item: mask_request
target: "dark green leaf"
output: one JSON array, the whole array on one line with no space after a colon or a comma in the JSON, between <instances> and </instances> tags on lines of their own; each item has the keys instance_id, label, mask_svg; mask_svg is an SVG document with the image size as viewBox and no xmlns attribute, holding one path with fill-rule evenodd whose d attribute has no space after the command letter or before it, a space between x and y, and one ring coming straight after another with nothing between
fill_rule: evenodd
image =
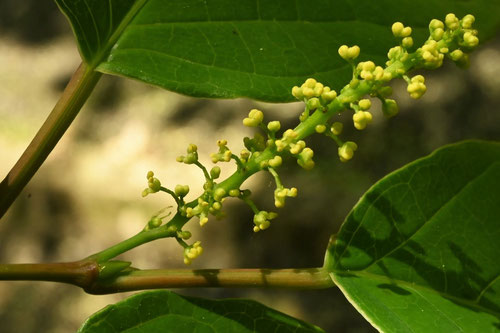
<instances>
[{"instance_id":1,"label":"dark green leaf","mask_svg":"<svg viewBox=\"0 0 500 333\"><path fill-rule=\"evenodd\" d=\"M351 74L350 67L336 53L341 44L359 44L362 51L361 60L371 59L383 65L388 49L398 43L389 30L395 20L413 26L415 38L421 42L427 33L427 25L432 18L443 18L449 11L461 16L470 13L475 15L481 39L492 36L500 25L500 14L500 2L487 0L462 1L454 0L378 0L336 0L278 0L270 1L248 0L178 0L174 1L154 0L55 0L68 17L74 29L83 58L102 72L126 76L182 93L195 96L232 98L241 96L270 101L291 101L290 87L301 83L308 77L313 77L337 90L346 84Z\"/></svg>"},{"instance_id":2,"label":"dark green leaf","mask_svg":"<svg viewBox=\"0 0 500 333\"><path fill-rule=\"evenodd\" d=\"M376 327L385 332L499 332L500 325L500 144L471 141L444 147L427 157L410 164L384 178L366 193L347 218L332 246L328 249L325 264L334 280L354 306Z\"/></svg>"},{"instance_id":3,"label":"dark green leaf","mask_svg":"<svg viewBox=\"0 0 500 333\"><path fill-rule=\"evenodd\" d=\"M138 294L118 303L109 306L91 316L80 329L79 333L136 332L187 333L192 332L201 333L205 332L210 333L234 332L243 333L247 332L276 333L302 333L323 332L322 330L253 301L233 299L219 300L212 300L183 296L164 290L158 290Z\"/></svg>"}]
</instances>

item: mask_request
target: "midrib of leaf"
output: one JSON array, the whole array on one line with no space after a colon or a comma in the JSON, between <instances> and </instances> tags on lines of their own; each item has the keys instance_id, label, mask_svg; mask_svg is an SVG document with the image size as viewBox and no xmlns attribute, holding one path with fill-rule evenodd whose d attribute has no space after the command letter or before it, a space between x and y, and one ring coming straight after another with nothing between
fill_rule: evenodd
<instances>
[{"instance_id":1,"label":"midrib of leaf","mask_svg":"<svg viewBox=\"0 0 500 333\"><path fill-rule=\"evenodd\" d=\"M121 22L110 37L108 39L104 45L96 55L92 61L88 65L92 68L96 68L104 59L108 54L108 52L112 47L135 16L145 4L149 0L137 0L124 17ZM95 23L94 14L90 13L92 18ZM110 16L113 14L110 12Z\"/></svg>"},{"instance_id":2,"label":"midrib of leaf","mask_svg":"<svg viewBox=\"0 0 500 333\"><path fill-rule=\"evenodd\" d=\"M349 272L333 269L335 270L330 271L330 276L339 287L341 285L334 276L338 275L341 276L346 274L351 276L365 278L375 280L393 285L402 286L412 290L426 292L435 294L456 302L476 309L495 316L500 317L500 312L496 312L488 308L485 308L479 304L474 300L467 299L453 295L419 284L409 281L391 278L386 276L365 271L349 271ZM500 278L499 274L495 280Z\"/></svg>"},{"instance_id":3,"label":"midrib of leaf","mask_svg":"<svg viewBox=\"0 0 500 333\"><path fill-rule=\"evenodd\" d=\"M214 65L209 64L205 64L198 62L194 62L188 59L183 58L155 50L151 49L143 48L121 48L114 51L117 54L122 52L133 51L139 52L141 51L145 51L160 55L161 56L167 58L176 59L182 61L202 67L212 68L215 67L222 71L226 71L230 73L245 73L240 70L229 68L221 67L217 67ZM341 71L345 68L351 66L348 64L332 70L316 71L315 74L328 73L335 73ZM254 72L244 72L246 73L255 75L261 77L276 78L276 75L258 73ZM98 70L104 73L112 73L112 72L103 68ZM280 77L298 77L301 75L286 76L288 75L282 75Z\"/></svg>"}]
</instances>

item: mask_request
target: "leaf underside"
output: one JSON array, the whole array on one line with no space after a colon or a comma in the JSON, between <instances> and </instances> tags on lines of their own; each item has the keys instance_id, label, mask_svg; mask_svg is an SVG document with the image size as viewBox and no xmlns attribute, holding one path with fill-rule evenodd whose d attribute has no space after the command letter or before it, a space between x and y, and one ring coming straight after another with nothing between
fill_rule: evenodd
<instances>
[{"instance_id":1,"label":"leaf underside","mask_svg":"<svg viewBox=\"0 0 500 333\"><path fill-rule=\"evenodd\" d=\"M325 332L320 329L262 305L254 301L230 299L222 300L212 300L183 296L164 290L159 290L141 293L109 306L91 316L80 329L78 333L137 332L188 333L192 332L201 333L229 333L236 332L247 333L251 332L268 333L302 333Z\"/></svg>"},{"instance_id":2,"label":"leaf underside","mask_svg":"<svg viewBox=\"0 0 500 333\"><path fill-rule=\"evenodd\" d=\"M500 144L474 141L468 141L440 149L429 156L410 164L382 179L367 192L349 215L332 245L327 251L325 264L332 277L350 301L375 327L385 332L498 332L500 325Z\"/></svg>"},{"instance_id":3,"label":"leaf underside","mask_svg":"<svg viewBox=\"0 0 500 333\"><path fill-rule=\"evenodd\" d=\"M337 55L337 50L341 44L360 45L362 52L359 60L371 59L380 65L384 63L388 49L399 42L390 33L390 25L397 20L413 27L415 39L421 43L427 34L427 25L432 18L443 18L449 11L461 16L471 13L477 17L476 24L482 40L493 35L500 25L500 15L490 15L500 11L500 2L487 0L462 1L452 0L401 0L396 3L391 0L295 0L260 1L256 0L179 0L175 1L153 0L55 0L69 19L75 33L83 60L105 73L126 76L190 96L226 98L244 97L275 102L292 100L290 88L301 83L308 77L313 77L337 90L348 82L351 75L351 67Z\"/></svg>"}]
</instances>

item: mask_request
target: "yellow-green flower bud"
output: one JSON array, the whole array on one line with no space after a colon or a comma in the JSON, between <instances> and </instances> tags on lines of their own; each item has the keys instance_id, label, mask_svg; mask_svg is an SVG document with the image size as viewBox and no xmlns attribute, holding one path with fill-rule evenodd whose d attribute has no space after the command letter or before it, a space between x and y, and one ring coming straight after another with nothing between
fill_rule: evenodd
<instances>
[{"instance_id":1,"label":"yellow-green flower bud","mask_svg":"<svg viewBox=\"0 0 500 333\"><path fill-rule=\"evenodd\" d=\"M272 121L268 123L267 127L269 131L274 132L278 132L281 127L281 125L279 121Z\"/></svg>"},{"instance_id":2,"label":"yellow-green flower bud","mask_svg":"<svg viewBox=\"0 0 500 333\"><path fill-rule=\"evenodd\" d=\"M148 179L148 187L154 192L158 192L160 189L161 187L161 183L158 178L152 177Z\"/></svg>"},{"instance_id":3,"label":"yellow-green flower bud","mask_svg":"<svg viewBox=\"0 0 500 333\"><path fill-rule=\"evenodd\" d=\"M315 96L317 97L321 96L321 95L323 91L324 87L322 83L318 82L313 89L314 93Z\"/></svg>"},{"instance_id":4,"label":"yellow-green flower bud","mask_svg":"<svg viewBox=\"0 0 500 333\"><path fill-rule=\"evenodd\" d=\"M296 99L300 100L303 96L302 88L298 87L299 86L294 86L292 89L292 94Z\"/></svg>"},{"instance_id":5,"label":"yellow-green flower bud","mask_svg":"<svg viewBox=\"0 0 500 333\"><path fill-rule=\"evenodd\" d=\"M189 144L187 150L188 153L192 153L197 152L197 146L194 144Z\"/></svg>"},{"instance_id":6,"label":"yellow-green flower bud","mask_svg":"<svg viewBox=\"0 0 500 333\"><path fill-rule=\"evenodd\" d=\"M371 101L368 99L363 99L358 102L358 104L359 108L363 111L370 109L371 105Z\"/></svg>"},{"instance_id":7,"label":"yellow-green flower bud","mask_svg":"<svg viewBox=\"0 0 500 333\"><path fill-rule=\"evenodd\" d=\"M314 110L320 107L321 105L321 104L318 98L315 97L310 99L307 102L307 106L310 110Z\"/></svg>"},{"instance_id":8,"label":"yellow-green flower bud","mask_svg":"<svg viewBox=\"0 0 500 333\"><path fill-rule=\"evenodd\" d=\"M407 90L411 97L415 99L421 98L424 93L425 93L427 88L426 87L424 83L425 81L424 77L421 75L416 75L411 79L411 83L408 85Z\"/></svg>"},{"instance_id":9,"label":"yellow-green flower bud","mask_svg":"<svg viewBox=\"0 0 500 333\"><path fill-rule=\"evenodd\" d=\"M404 27L404 25L400 22L395 22L392 26L392 31L394 36L397 37L406 37L410 36L412 31L411 27Z\"/></svg>"},{"instance_id":10,"label":"yellow-green flower bud","mask_svg":"<svg viewBox=\"0 0 500 333\"><path fill-rule=\"evenodd\" d=\"M255 127L259 126L262 122L264 116L262 111L256 109L252 109L249 113L248 117L243 119L243 125L249 127Z\"/></svg>"},{"instance_id":11,"label":"yellow-green flower bud","mask_svg":"<svg viewBox=\"0 0 500 333\"><path fill-rule=\"evenodd\" d=\"M214 192L213 196L216 201L221 201L221 199L225 196L226 192L223 188L217 188Z\"/></svg>"},{"instance_id":12,"label":"yellow-green flower bud","mask_svg":"<svg viewBox=\"0 0 500 333\"><path fill-rule=\"evenodd\" d=\"M429 29L432 30L438 29L443 29L444 27L444 23L441 21L437 19L432 19L429 25Z\"/></svg>"},{"instance_id":13,"label":"yellow-green flower bud","mask_svg":"<svg viewBox=\"0 0 500 333\"><path fill-rule=\"evenodd\" d=\"M402 41L402 46L405 48L411 48L413 45L413 41L412 37L404 37Z\"/></svg>"},{"instance_id":14,"label":"yellow-green flower bud","mask_svg":"<svg viewBox=\"0 0 500 333\"><path fill-rule=\"evenodd\" d=\"M343 45L339 47L338 52L339 54L343 59L348 61L356 59L359 56L360 50L359 46L355 45L351 47L348 47L347 45Z\"/></svg>"},{"instance_id":15,"label":"yellow-green flower bud","mask_svg":"<svg viewBox=\"0 0 500 333\"><path fill-rule=\"evenodd\" d=\"M148 225L151 228L156 228L162 225L162 219L157 216L154 216L149 220Z\"/></svg>"},{"instance_id":16,"label":"yellow-green flower bud","mask_svg":"<svg viewBox=\"0 0 500 333\"><path fill-rule=\"evenodd\" d=\"M444 33L444 29L440 28L437 28L431 32L431 37L436 41L440 41L443 37Z\"/></svg>"},{"instance_id":17,"label":"yellow-green flower bud","mask_svg":"<svg viewBox=\"0 0 500 333\"><path fill-rule=\"evenodd\" d=\"M232 197L239 197L240 193L240 190L238 189L232 189L229 191L229 195Z\"/></svg>"},{"instance_id":18,"label":"yellow-green flower bud","mask_svg":"<svg viewBox=\"0 0 500 333\"><path fill-rule=\"evenodd\" d=\"M372 116L370 112L366 111L358 111L353 115L353 119L354 125L356 129L361 130L365 129L368 123L371 123L372 119Z\"/></svg>"},{"instance_id":19,"label":"yellow-green flower bud","mask_svg":"<svg viewBox=\"0 0 500 333\"><path fill-rule=\"evenodd\" d=\"M318 133L324 133L326 129L326 126L322 124L319 124L315 126L315 131Z\"/></svg>"},{"instance_id":20,"label":"yellow-green flower bud","mask_svg":"<svg viewBox=\"0 0 500 333\"><path fill-rule=\"evenodd\" d=\"M468 31L464 33L463 37L464 41L464 45L467 47L472 48L477 46L479 42L479 40L472 32Z\"/></svg>"},{"instance_id":21,"label":"yellow-green flower bud","mask_svg":"<svg viewBox=\"0 0 500 333\"><path fill-rule=\"evenodd\" d=\"M283 138L285 139L289 138L293 139L297 137L298 134L292 129L287 129L283 134Z\"/></svg>"},{"instance_id":22,"label":"yellow-green flower bud","mask_svg":"<svg viewBox=\"0 0 500 333\"><path fill-rule=\"evenodd\" d=\"M455 50L449 54L450 58L454 61L459 61L464 55L463 51L459 49L457 49Z\"/></svg>"},{"instance_id":23,"label":"yellow-green flower bud","mask_svg":"<svg viewBox=\"0 0 500 333\"><path fill-rule=\"evenodd\" d=\"M215 179L219 178L221 172L221 168L218 166L214 166L210 171L210 177L211 175L212 179Z\"/></svg>"},{"instance_id":24,"label":"yellow-green flower bud","mask_svg":"<svg viewBox=\"0 0 500 333\"><path fill-rule=\"evenodd\" d=\"M247 160L248 159L250 155L250 151L249 151L246 149L242 149L242 151L240 153L240 158L244 160Z\"/></svg>"},{"instance_id":25,"label":"yellow-green flower bud","mask_svg":"<svg viewBox=\"0 0 500 333\"><path fill-rule=\"evenodd\" d=\"M345 162L351 159L352 159L355 150L357 150L357 144L351 141L348 141L343 144L338 150L338 154L342 162Z\"/></svg>"},{"instance_id":26,"label":"yellow-green flower bud","mask_svg":"<svg viewBox=\"0 0 500 333\"><path fill-rule=\"evenodd\" d=\"M301 140L299 140L299 141L294 144L295 143L292 143L288 146L290 146L290 153L296 155L294 154L299 154L304 149L306 145L305 141Z\"/></svg>"},{"instance_id":27,"label":"yellow-green flower bud","mask_svg":"<svg viewBox=\"0 0 500 333\"><path fill-rule=\"evenodd\" d=\"M309 78L304 82L303 87L305 87L313 89L317 83L317 81L313 78Z\"/></svg>"},{"instance_id":28,"label":"yellow-green flower bud","mask_svg":"<svg viewBox=\"0 0 500 333\"><path fill-rule=\"evenodd\" d=\"M321 96L322 97L324 101L329 102L333 101L337 96L337 92L334 90L327 89L329 90L327 90L325 89L329 87L325 87Z\"/></svg>"},{"instance_id":29,"label":"yellow-green flower bud","mask_svg":"<svg viewBox=\"0 0 500 333\"><path fill-rule=\"evenodd\" d=\"M189 190L190 190L188 185L181 185L179 184L175 186L174 191L174 192L177 196L182 197L186 196L189 192Z\"/></svg>"},{"instance_id":30,"label":"yellow-green flower bud","mask_svg":"<svg viewBox=\"0 0 500 333\"><path fill-rule=\"evenodd\" d=\"M455 30L459 28L459 21L457 17L452 13L450 13L446 15L445 19L445 23L447 27L451 30Z\"/></svg>"},{"instance_id":31,"label":"yellow-green flower bud","mask_svg":"<svg viewBox=\"0 0 500 333\"><path fill-rule=\"evenodd\" d=\"M308 87L304 87L302 88L303 96L306 98L312 98L314 96L314 92L313 88Z\"/></svg>"},{"instance_id":32,"label":"yellow-green flower bud","mask_svg":"<svg viewBox=\"0 0 500 333\"><path fill-rule=\"evenodd\" d=\"M467 14L462 20L462 27L466 29L470 29L475 20L475 17L473 15Z\"/></svg>"},{"instance_id":33,"label":"yellow-green flower bud","mask_svg":"<svg viewBox=\"0 0 500 333\"><path fill-rule=\"evenodd\" d=\"M273 167L274 168L278 167L282 164L282 160L281 156L277 155L268 161L269 166Z\"/></svg>"},{"instance_id":34,"label":"yellow-green flower bud","mask_svg":"<svg viewBox=\"0 0 500 333\"><path fill-rule=\"evenodd\" d=\"M312 169L313 168L315 164L313 160L312 159L314 154L313 150L307 147L302 150L302 152L298 155L297 162L303 169L308 170Z\"/></svg>"},{"instance_id":35,"label":"yellow-green flower bud","mask_svg":"<svg viewBox=\"0 0 500 333\"><path fill-rule=\"evenodd\" d=\"M378 91L379 95L384 98L390 96L392 93L393 92L392 87L388 86L385 86L378 89Z\"/></svg>"},{"instance_id":36,"label":"yellow-green flower bud","mask_svg":"<svg viewBox=\"0 0 500 333\"><path fill-rule=\"evenodd\" d=\"M190 239L192 235L191 232L187 231L182 231L178 233L180 238L185 239L183 240L187 240Z\"/></svg>"},{"instance_id":37,"label":"yellow-green flower bud","mask_svg":"<svg viewBox=\"0 0 500 333\"><path fill-rule=\"evenodd\" d=\"M343 124L339 122L334 122L331 127L331 132L335 135L340 135L342 132L343 128Z\"/></svg>"},{"instance_id":38,"label":"yellow-green flower bud","mask_svg":"<svg viewBox=\"0 0 500 333\"><path fill-rule=\"evenodd\" d=\"M399 112L399 108L395 100L391 99L385 99L383 102L382 106L382 110L385 116L390 117L394 116Z\"/></svg>"}]
</instances>

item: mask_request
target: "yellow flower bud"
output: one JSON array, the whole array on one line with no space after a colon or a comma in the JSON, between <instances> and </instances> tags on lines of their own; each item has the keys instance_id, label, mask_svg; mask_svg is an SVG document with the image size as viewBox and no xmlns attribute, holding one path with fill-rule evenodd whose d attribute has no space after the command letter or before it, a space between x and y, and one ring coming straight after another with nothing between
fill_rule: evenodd
<instances>
[{"instance_id":1,"label":"yellow flower bud","mask_svg":"<svg viewBox=\"0 0 500 333\"><path fill-rule=\"evenodd\" d=\"M270 121L267 126L268 130L272 132L276 132L280 129L281 125L279 121Z\"/></svg>"},{"instance_id":2,"label":"yellow flower bud","mask_svg":"<svg viewBox=\"0 0 500 333\"><path fill-rule=\"evenodd\" d=\"M371 105L371 101L368 99L363 99L358 102L358 104L359 108L364 111L370 109Z\"/></svg>"},{"instance_id":3,"label":"yellow flower bud","mask_svg":"<svg viewBox=\"0 0 500 333\"><path fill-rule=\"evenodd\" d=\"M317 133L321 133L325 132L326 128L326 126L322 124L319 124L315 126L315 130Z\"/></svg>"}]
</instances>

